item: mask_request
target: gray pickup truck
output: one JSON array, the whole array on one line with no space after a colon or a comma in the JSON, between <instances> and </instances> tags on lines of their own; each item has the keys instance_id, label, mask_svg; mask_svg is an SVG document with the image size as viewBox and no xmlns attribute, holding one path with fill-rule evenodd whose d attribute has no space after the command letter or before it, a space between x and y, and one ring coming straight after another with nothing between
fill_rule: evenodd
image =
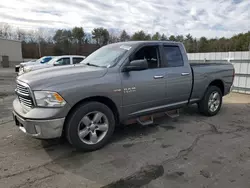
<instances>
[{"instance_id":1,"label":"gray pickup truck","mask_svg":"<svg viewBox=\"0 0 250 188\"><path fill-rule=\"evenodd\" d=\"M13 114L16 124L23 132L36 138L45 139L55 138L65 136L74 147L89 151L98 149L105 145L110 139L114 131L115 126L127 120L136 119L142 124L149 123L138 120L140 117L152 114L181 108L190 104L197 103L200 112L207 116L212 116L218 113L221 107L222 101L222 97L228 94L231 89L234 77L234 69L232 65L228 63L223 64L215 63L189 64L186 52L183 44L174 42L144 41L133 41L111 44L103 47L94 52L79 64L38 70L17 77L17 86L16 91L17 97L13 102L14 109Z\"/></svg>"}]
</instances>

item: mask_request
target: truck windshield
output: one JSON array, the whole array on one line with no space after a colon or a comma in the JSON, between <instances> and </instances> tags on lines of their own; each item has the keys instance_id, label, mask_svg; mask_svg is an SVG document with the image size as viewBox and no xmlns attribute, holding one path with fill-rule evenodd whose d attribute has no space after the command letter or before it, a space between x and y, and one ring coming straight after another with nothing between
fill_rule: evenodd
<instances>
[{"instance_id":1,"label":"truck windshield","mask_svg":"<svg viewBox=\"0 0 250 188\"><path fill-rule=\"evenodd\" d=\"M52 58L53 57L45 57L39 62L42 64L49 62Z\"/></svg>"},{"instance_id":2,"label":"truck windshield","mask_svg":"<svg viewBox=\"0 0 250 188\"><path fill-rule=\"evenodd\" d=\"M110 67L117 63L127 52L131 47L126 45L116 44L111 44L113 45L108 45L101 48L97 50L87 57L87 58L80 62L82 64L91 65L89 66L106 67Z\"/></svg>"},{"instance_id":3,"label":"truck windshield","mask_svg":"<svg viewBox=\"0 0 250 188\"><path fill-rule=\"evenodd\" d=\"M43 64L48 62L53 58L51 57L41 57L43 58L38 58L40 59L36 60L36 63L40 63Z\"/></svg>"}]
</instances>

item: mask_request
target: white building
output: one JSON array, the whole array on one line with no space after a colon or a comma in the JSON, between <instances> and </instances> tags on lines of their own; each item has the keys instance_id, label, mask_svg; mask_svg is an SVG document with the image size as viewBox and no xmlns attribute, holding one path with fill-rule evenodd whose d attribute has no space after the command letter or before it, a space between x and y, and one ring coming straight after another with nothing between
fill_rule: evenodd
<instances>
[{"instance_id":1,"label":"white building","mask_svg":"<svg viewBox=\"0 0 250 188\"><path fill-rule=\"evenodd\" d=\"M13 40L6 39L0 38L0 67L3 67L3 60L8 61L9 66L13 67L14 66L19 63L22 62L22 46L21 41ZM6 65L6 61L4 64Z\"/></svg>"}]
</instances>

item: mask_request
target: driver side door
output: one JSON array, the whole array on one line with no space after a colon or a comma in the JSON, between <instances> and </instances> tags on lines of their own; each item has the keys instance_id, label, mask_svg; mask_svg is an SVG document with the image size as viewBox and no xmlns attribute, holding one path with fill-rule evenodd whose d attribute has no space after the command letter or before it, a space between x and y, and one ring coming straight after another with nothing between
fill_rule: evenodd
<instances>
[{"instance_id":1,"label":"driver side door","mask_svg":"<svg viewBox=\"0 0 250 188\"><path fill-rule=\"evenodd\" d=\"M123 113L126 117L139 116L146 113L150 113L157 109L163 103L165 96L165 68L162 67L162 65L159 53L159 45L152 45L148 46L144 46L139 49L133 54L128 63L134 60L146 59L148 64L148 69L144 70L137 71L121 72L122 88L123 96L122 105Z\"/></svg>"}]
</instances>

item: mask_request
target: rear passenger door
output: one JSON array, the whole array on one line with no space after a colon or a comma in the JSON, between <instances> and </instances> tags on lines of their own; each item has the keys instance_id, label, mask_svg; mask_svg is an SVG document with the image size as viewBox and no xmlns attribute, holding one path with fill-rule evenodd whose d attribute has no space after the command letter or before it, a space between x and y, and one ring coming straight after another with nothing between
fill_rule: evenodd
<instances>
[{"instance_id":1,"label":"rear passenger door","mask_svg":"<svg viewBox=\"0 0 250 188\"><path fill-rule=\"evenodd\" d=\"M165 79L166 83L166 96L165 101L167 104L180 105L180 106L185 105L188 101L191 92L192 86L192 74L190 66L187 61L187 57L185 60L186 54L185 50L182 51L179 45L177 44L172 44L170 45L164 45L162 46L162 50L164 65L167 68L166 71Z\"/></svg>"}]
</instances>

